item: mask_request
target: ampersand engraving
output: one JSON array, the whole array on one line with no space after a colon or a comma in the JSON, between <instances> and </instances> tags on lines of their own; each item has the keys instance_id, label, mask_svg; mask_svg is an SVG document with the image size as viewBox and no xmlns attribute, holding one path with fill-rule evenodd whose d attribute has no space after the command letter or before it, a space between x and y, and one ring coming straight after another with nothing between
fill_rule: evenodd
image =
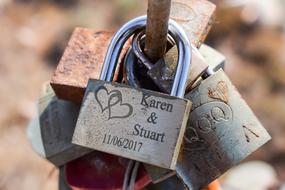
<instances>
[{"instance_id":1,"label":"ampersand engraving","mask_svg":"<svg viewBox=\"0 0 285 190\"><path fill-rule=\"evenodd\" d=\"M151 117L148 117L147 121L150 123L157 124L156 120L157 120L158 117L157 117L155 112L152 112L150 116Z\"/></svg>"}]
</instances>

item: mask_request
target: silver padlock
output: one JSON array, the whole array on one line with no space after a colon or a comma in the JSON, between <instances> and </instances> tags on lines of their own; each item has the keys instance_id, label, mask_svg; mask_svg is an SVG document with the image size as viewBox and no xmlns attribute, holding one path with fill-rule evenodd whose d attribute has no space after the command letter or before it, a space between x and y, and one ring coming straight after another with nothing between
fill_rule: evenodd
<instances>
[{"instance_id":1,"label":"silver padlock","mask_svg":"<svg viewBox=\"0 0 285 190\"><path fill-rule=\"evenodd\" d=\"M89 80L87 88L72 142L79 145L87 147L140 161L167 168L174 170L184 132L184 122L187 117L191 102L183 103L174 96L183 97L185 92L187 78L190 67L191 53L191 47L184 32L174 21L170 21L169 28L170 34L176 42L179 52L179 56L177 70L173 83L173 87L171 91L171 96L161 94L159 95L152 91L134 89L117 84L106 83L111 80L116 66L116 61L120 55L120 51L131 34L129 31L141 29L141 23L146 24L146 17L140 17L124 25L114 37L110 44L100 77L104 81ZM160 117L160 123L149 122L149 119L153 119L147 115L155 115L156 112ZM171 110L165 112L165 105L171 105ZM163 111L154 112L160 106ZM99 96L98 93L102 94L104 89L105 96ZM129 99L123 101L125 94ZM104 115L107 108L109 115ZM135 146L128 147L128 142ZM162 150L160 155L155 153ZM114 98L120 100L113 102ZM161 102L154 106L155 102ZM113 105L119 105L113 109ZM115 111L118 106L120 110ZM144 139L144 143L139 141ZM155 97L160 97L156 100L155 101ZM178 122L175 121L181 117ZM120 105L116 104L120 101ZM138 124L134 123L141 122Z\"/></svg>"},{"instance_id":2,"label":"silver padlock","mask_svg":"<svg viewBox=\"0 0 285 190\"><path fill-rule=\"evenodd\" d=\"M215 73L209 69L207 73L209 76L198 86L185 96L187 98L193 101L193 105L184 138L184 142L176 168L176 173L183 181L189 189L199 189L206 185L221 175L230 168L241 161L272 138L263 127L249 107L232 84L224 72L220 69Z\"/></svg>"},{"instance_id":3,"label":"silver padlock","mask_svg":"<svg viewBox=\"0 0 285 190\"><path fill-rule=\"evenodd\" d=\"M41 155L57 166L61 166L72 160L76 159L92 151L91 149L86 148L76 145L72 144L71 141L79 111L80 106L77 105L68 101L59 100L55 95L49 83L47 82L43 84L42 95L38 102L39 116L35 121L36 122L40 121L34 125L34 130L30 132L30 133L39 144L36 146L44 148L37 148Z\"/></svg>"}]
</instances>

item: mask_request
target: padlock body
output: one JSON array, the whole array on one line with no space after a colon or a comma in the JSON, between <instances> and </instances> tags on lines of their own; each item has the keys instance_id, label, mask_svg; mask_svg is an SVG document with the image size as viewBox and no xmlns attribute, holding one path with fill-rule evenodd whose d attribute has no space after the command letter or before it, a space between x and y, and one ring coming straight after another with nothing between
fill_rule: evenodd
<instances>
[{"instance_id":1,"label":"padlock body","mask_svg":"<svg viewBox=\"0 0 285 190\"><path fill-rule=\"evenodd\" d=\"M83 98L84 94L89 78L93 78L98 79L101 71L106 53L110 42L113 35L113 32L83 28L76 28L74 31L61 59L52 77L51 82L52 87L59 98L77 103L81 103ZM114 80L116 80L118 76L119 70L118 66L114 75ZM123 56L125 49L124 49L121 56Z\"/></svg>"},{"instance_id":2,"label":"padlock body","mask_svg":"<svg viewBox=\"0 0 285 190\"><path fill-rule=\"evenodd\" d=\"M241 161L258 148L268 141L270 137L249 107L232 84L224 72L221 69L206 79L198 86L184 97L191 100L193 104L187 126L183 144L181 150L177 164L176 169L177 174L183 181L189 189L199 189L206 185L221 175L230 168Z\"/></svg>"},{"instance_id":3,"label":"padlock body","mask_svg":"<svg viewBox=\"0 0 285 190\"><path fill-rule=\"evenodd\" d=\"M51 162L57 166L60 166L68 162L86 154L93 150L86 148L75 145L71 143L72 138L78 116L80 108L80 106L68 101L61 100L56 97L51 87L48 83L45 83L43 88L44 88L42 96L39 101L39 119L41 135L46 158Z\"/></svg>"},{"instance_id":4,"label":"padlock body","mask_svg":"<svg viewBox=\"0 0 285 190\"><path fill-rule=\"evenodd\" d=\"M76 144L94 149L128 158L166 168L174 169L179 151L191 105L191 102L185 99L179 98L148 90L142 89L136 89L126 85L97 80L90 80L87 89L74 134L72 142Z\"/></svg>"}]
</instances>

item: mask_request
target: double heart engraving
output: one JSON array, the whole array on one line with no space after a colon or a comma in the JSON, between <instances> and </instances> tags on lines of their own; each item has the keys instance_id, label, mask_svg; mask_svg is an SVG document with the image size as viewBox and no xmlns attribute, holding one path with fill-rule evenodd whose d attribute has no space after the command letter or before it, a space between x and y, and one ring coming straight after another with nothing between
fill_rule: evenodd
<instances>
[{"instance_id":1,"label":"double heart engraving","mask_svg":"<svg viewBox=\"0 0 285 190\"><path fill-rule=\"evenodd\" d=\"M102 113L108 110L108 120L118 118L122 118L120 119L126 118L132 115L133 111L133 107L129 104L127 103L123 103L122 97L122 93L118 90L112 90L109 92L107 88L105 86L101 86L97 88L94 94L97 101L101 109ZM118 112L114 111L114 108L118 108L120 111Z\"/></svg>"}]
</instances>

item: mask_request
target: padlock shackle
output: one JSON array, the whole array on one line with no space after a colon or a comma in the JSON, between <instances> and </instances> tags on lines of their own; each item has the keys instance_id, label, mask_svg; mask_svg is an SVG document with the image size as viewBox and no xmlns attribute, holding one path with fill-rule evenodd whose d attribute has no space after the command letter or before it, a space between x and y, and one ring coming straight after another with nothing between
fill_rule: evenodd
<instances>
[{"instance_id":1,"label":"padlock shackle","mask_svg":"<svg viewBox=\"0 0 285 190\"><path fill-rule=\"evenodd\" d=\"M141 40L144 45L145 41L146 35L144 31L141 32L137 34L133 37L132 46L133 51L136 56L137 57L138 57L145 67L149 70L151 70L155 64L151 62L151 61L144 53L141 46L140 42ZM172 46L175 45L175 42L173 38L168 34L168 39L167 37L168 42L170 42Z\"/></svg>"},{"instance_id":2,"label":"padlock shackle","mask_svg":"<svg viewBox=\"0 0 285 190\"><path fill-rule=\"evenodd\" d=\"M185 92L188 76L190 68L191 56L191 46L186 34L182 28L174 21L170 19L169 24L169 32L172 37L175 41L178 48L178 62L175 77L173 82L173 86L171 91L171 95L174 96L183 97ZM115 35L110 43L104 62L104 64L100 76L100 80L112 81L113 77L119 57L121 51L124 45L129 38L136 32L145 28L146 24L146 16L142 16L134 19L123 25Z\"/></svg>"}]
</instances>

